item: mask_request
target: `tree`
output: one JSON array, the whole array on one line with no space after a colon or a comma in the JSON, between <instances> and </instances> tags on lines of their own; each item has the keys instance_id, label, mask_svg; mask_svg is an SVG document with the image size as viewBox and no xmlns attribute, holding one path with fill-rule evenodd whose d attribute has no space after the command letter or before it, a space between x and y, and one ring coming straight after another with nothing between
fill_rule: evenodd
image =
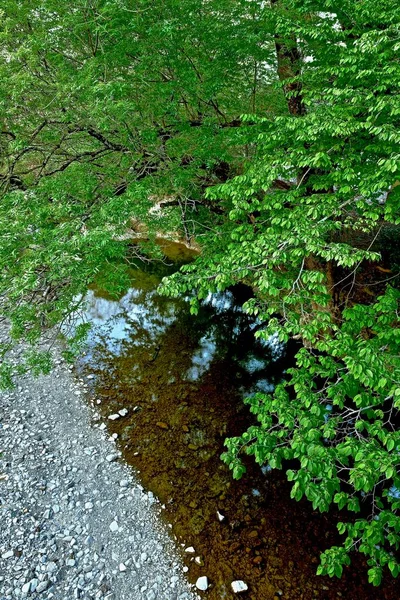
<instances>
[{"instance_id":1,"label":"tree","mask_svg":"<svg viewBox=\"0 0 400 600\"><path fill-rule=\"evenodd\" d=\"M146 225L150 242L156 231L180 231L188 238L221 221L225 208L204 198L203 191L210 183L224 181L240 162L245 149L235 142L240 113L258 109L260 114L276 103L266 66L273 50L271 43L264 42L261 24L245 2L132 2L80 1L71 9L52 0L37 2L6 2L3 9L0 99L2 212L0 216L1 254L1 292L5 314L11 321L13 339L25 334L32 343L39 339L41 331L61 324L64 328L90 283L101 274L103 287L115 294L129 284L125 259L130 253L161 255L154 244L148 243L140 250L128 249L129 241L120 241L136 221ZM148 211L160 198L168 204L161 217ZM10 378L10 368L4 363L2 372L7 382ZM49 368L49 356L41 355L42 367ZM31 367L40 357L35 353L29 360ZM77 329L77 341L84 332Z\"/></svg>"},{"instance_id":2,"label":"tree","mask_svg":"<svg viewBox=\"0 0 400 600\"><path fill-rule=\"evenodd\" d=\"M378 585L383 566L397 576L400 525L399 422L400 395L398 255L399 209L399 49L400 9L394 0L304 0L178 2L83 1L71 11L50 0L43 2L7 2L3 21L0 102L2 139L1 290L14 337L25 335L34 343L42 329L66 321L96 276L111 293L127 286L126 260L133 249L123 235L132 219L145 223L149 232L175 230L201 241L202 253L198 260L164 282L164 294L177 295L196 289L191 309L209 293L243 281L252 286L256 296L243 307L266 325L257 335L299 339L304 343L293 368L272 395L259 394L248 401L259 422L240 437L228 441L224 457L238 478L244 471L239 455L244 451L275 468L286 468L296 500L306 495L317 509L326 510L333 504L359 514L355 521L338 525L346 537L343 546L324 552L319 572L340 575L354 548L367 555L370 581ZM155 253L154 244L134 251ZM160 213L148 210L161 199ZM37 354L29 362L38 365Z\"/></svg>"},{"instance_id":3,"label":"tree","mask_svg":"<svg viewBox=\"0 0 400 600\"><path fill-rule=\"evenodd\" d=\"M400 524L399 425L400 393L398 255L390 252L390 243L398 243L400 218L398 176L400 165L398 147L400 65L398 61L400 12L396 2L324 2L272 2L271 11L280 83L287 99L287 115L257 118L253 114L244 119L256 123L241 133L256 150L240 176L206 191L209 196L231 202L230 218L217 239L211 239L199 261L165 283L167 294L197 287L199 299L211 290L220 290L239 281L247 281L256 291L256 297L244 305L246 310L268 325L258 333L263 338L277 332L284 341L292 337L302 339L304 346L296 356L296 364L272 395L259 394L247 400L259 423L237 438L228 440L224 458L238 478L245 472L240 453L253 454L257 462L275 468L295 464L286 472L293 485L292 496L299 500L304 494L318 510L325 511L333 504L362 515L353 522L339 524L339 532L347 534L343 545L324 552L318 572L340 576L353 548L367 555L370 581L378 585L384 565L397 577Z\"/></svg>"}]
</instances>

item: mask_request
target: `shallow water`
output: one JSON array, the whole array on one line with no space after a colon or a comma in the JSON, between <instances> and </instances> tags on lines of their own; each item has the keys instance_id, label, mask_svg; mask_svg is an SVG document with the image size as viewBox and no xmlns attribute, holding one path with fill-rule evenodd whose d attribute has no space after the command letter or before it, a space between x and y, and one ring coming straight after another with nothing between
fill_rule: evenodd
<instances>
[{"instance_id":1,"label":"shallow water","mask_svg":"<svg viewBox=\"0 0 400 600\"><path fill-rule=\"evenodd\" d=\"M154 492L165 506L164 513L182 550L190 581L195 582L200 575L207 575L211 586L203 595L211 600L234 599L230 585L233 580L244 579L250 590L239 597L255 600L279 599L304 600L343 598L373 600L398 598L394 582L389 578L378 591L367 584L365 567L359 557L340 581L315 576L319 553L339 540L334 525L335 517L315 513L308 502L296 503L290 499L290 486L282 473L258 467L250 460L245 461L249 470L240 482L233 481L229 470L220 460L224 439L244 431L253 420L242 398L259 390L270 391L281 378L289 360L275 338L263 344L254 340L254 330L257 326L239 308L250 292L244 287L207 298L196 317L190 316L188 302L162 298L156 292L159 276L138 270L133 276L131 289L116 302L102 297L99 291L89 291L87 317L94 324L86 354L78 367L86 374L95 374L93 391L101 401L99 407L111 432L116 433L126 460L136 468L145 487ZM116 421L107 421L107 416L125 407L129 413ZM191 545L195 550L195 554L184 552Z\"/></svg>"}]
</instances>

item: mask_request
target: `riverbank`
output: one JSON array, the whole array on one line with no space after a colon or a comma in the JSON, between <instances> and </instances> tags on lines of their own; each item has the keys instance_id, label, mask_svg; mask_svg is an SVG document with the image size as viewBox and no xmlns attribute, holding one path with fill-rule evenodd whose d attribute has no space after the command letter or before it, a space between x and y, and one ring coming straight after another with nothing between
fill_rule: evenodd
<instances>
[{"instance_id":1,"label":"riverbank","mask_svg":"<svg viewBox=\"0 0 400 600\"><path fill-rule=\"evenodd\" d=\"M73 598L119 600L195 600L197 596L185 579L183 568L166 529L159 519L160 506L151 493L146 493L132 475L132 470L121 462L115 443L101 424L95 408L87 405L84 398L86 386L83 380L78 381L55 349L56 366L50 376L35 379L28 375L19 378L15 389L0 394L0 488L2 523L0 530L0 600L35 598L69 600ZM4 339L7 331L3 328L0 334Z\"/></svg>"}]
</instances>

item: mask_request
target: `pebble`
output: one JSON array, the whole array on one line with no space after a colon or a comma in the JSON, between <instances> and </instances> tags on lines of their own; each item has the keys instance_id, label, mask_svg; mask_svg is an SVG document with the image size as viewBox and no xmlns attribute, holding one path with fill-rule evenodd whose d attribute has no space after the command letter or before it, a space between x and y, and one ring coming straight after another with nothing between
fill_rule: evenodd
<instances>
[{"instance_id":1,"label":"pebble","mask_svg":"<svg viewBox=\"0 0 400 600\"><path fill-rule=\"evenodd\" d=\"M110 420L114 420L113 421L118 419L120 418L120 414L116 413L114 414L112 414L108 416L109 421Z\"/></svg>"},{"instance_id":2,"label":"pebble","mask_svg":"<svg viewBox=\"0 0 400 600\"><path fill-rule=\"evenodd\" d=\"M30 583L30 585L31 593L32 593L36 590L39 583L39 580L37 578L33 578Z\"/></svg>"},{"instance_id":3,"label":"pebble","mask_svg":"<svg viewBox=\"0 0 400 600\"><path fill-rule=\"evenodd\" d=\"M244 592L248 590L248 587L246 583L242 580L236 580L231 583L231 586L234 593L240 593Z\"/></svg>"},{"instance_id":4,"label":"pebble","mask_svg":"<svg viewBox=\"0 0 400 600\"><path fill-rule=\"evenodd\" d=\"M206 591L208 588L208 578L205 576L200 576L197 580L195 586L196 584L197 589L201 590L202 591Z\"/></svg>"},{"instance_id":5,"label":"pebble","mask_svg":"<svg viewBox=\"0 0 400 600\"><path fill-rule=\"evenodd\" d=\"M156 426L162 429L166 429L165 430L169 429L169 425L167 423L159 421L159 422L156 423Z\"/></svg>"},{"instance_id":6,"label":"pebble","mask_svg":"<svg viewBox=\"0 0 400 600\"><path fill-rule=\"evenodd\" d=\"M28 595L30 591L31 587L31 583L29 581L22 586L22 592L24 595Z\"/></svg>"},{"instance_id":7,"label":"pebble","mask_svg":"<svg viewBox=\"0 0 400 600\"><path fill-rule=\"evenodd\" d=\"M119 457L120 456L119 453L114 452L106 455L106 461L108 462L112 462L116 461Z\"/></svg>"},{"instance_id":8,"label":"pebble","mask_svg":"<svg viewBox=\"0 0 400 600\"><path fill-rule=\"evenodd\" d=\"M36 590L37 593L41 593L47 589L49 584L49 582L47 581L42 581L37 585Z\"/></svg>"}]
</instances>

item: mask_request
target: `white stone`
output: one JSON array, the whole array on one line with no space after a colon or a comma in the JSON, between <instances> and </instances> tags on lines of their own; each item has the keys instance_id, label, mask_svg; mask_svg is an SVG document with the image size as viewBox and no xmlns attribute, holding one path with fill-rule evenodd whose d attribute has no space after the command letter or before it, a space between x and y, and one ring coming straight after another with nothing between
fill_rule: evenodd
<instances>
[{"instance_id":1,"label":"white stone","mask_svg":"<svg viewBox=\"0 0 400 600\"><path fill-rule=\"evenodd\" d=\"M197 564L200 565L201 565L201 558L200 556L196 556L198 557L194 557L196 558L194 559Z\"/></svg>"},{"instance_id":2,"label":"white stone","mask_svg":"<svg viewBox=\"0 0 400 600\"><path fill-rule=\"evenodd\" d=\"M120 563L119 566L119 570L120 572L124 572L128 569L127 568L124 563Z\"/></svg>"},{"instance_id":3,"label":"white stone","mask_svg":"<svg viewBox=\"0 0 400 600\"><path fill-rule=\"evenodd\" d=\"M197 589L198 589L201 591L206 591L208 588L208 579L206 576L202 576L197 579L196 584Z\"/></svg>"},{"instance_id":4,"label":"white stone","mask_svg":"<svg viewBox=\"0 0 400 600\"><path fill-rule=\"evenodd\" d=\"M117 414L112 414L108 416L108 419L111 420L116 420L120 418L120 414L116 413Z\"/></svg>"},{"instance_id":5,"label":"white stone","mask_svg":"<svg viewBox=\"0 0 400 600\"><path fill-rule=\"evenodd\" d=\"M44 581L40 582L36 589L37 593L40 593L46 590L49 584L48 581Z\"/></svg>"},{"instance_id":6,"label":"white stone","mask_svg":"<svg viewBox=\"0 0 400 600\"><path fill-rule=\"evenodd\" d=\"M110 525L110 527L109 525L111 531L114 532L118 531L119 527L118 528L118 523L115 521L113 521Z\"/></svg>"},{"instance_id":7,"label":"white stone","mask_svg":"<svg viewBox=\"0 0 400 600\"><path fill-rule=\"evenodd\" d=\"M22 593L28 595L30 591L31 584L29 581L22 586Z\"/></svg>"},{"instance_id":8,"label":"white stone","mask_svg":"<svg viewBox=\"0 0 400 600\"><path fill-rule=\"evenodd\" d=\"M106 461L108 462L112 462L118 459L119 458L119 454L117 453L114 453L106 455Z\"/></svg>"},{"instance_id":9,"label":"white stone","mask_svg":"<svg viewBox=\"0 0 400 600\"><path fill-rule=\"evenodd\" d=\"M128 410L125 408L122 409L118 411L119 415L123 417L127 415L128 414Z\"/></svg>"},{"instance_id":10,"label":"white stone","mask_svg":"<svg viewBox=\"0 0 400 600\"><path fill-rule=\"evenodd\" d=\"M8 551L2 554L2 558L5 559L6 559L10 558L14 556L14 554L12 550Z\"/></svg>"},{"instance_id":11,"label":"white stone","mask_svg":"<svg viewBox=\"0 0 400 600\"><path fill-rule=\"evenodd\" d=\"M217 516L219 521L222 522L225 518L224 514L223 516L218 510L217 512Z\"/></svg>"},{"instance_id":12,"label":"white stone","mask_svg":"<svg viewBox=\"0 0 400 600\"><path fill-rule=\"evenodd\" d=\"M190 546L189 548L188 546L185 550L186 553L195 553L195 551L194 547Z\"/></svg>"},{"instance_id":13,"label":"white stone","mask_svg":"<svg viewBox=\"0 0 400 600\"><path fill-rule=\"evenodd\" d=\"M247 585L244 581L240 580L236 580L231 583L231 586L234 593L239 593L244 592L248 590L248 586Z\"/></svg>"}]
</instances>

